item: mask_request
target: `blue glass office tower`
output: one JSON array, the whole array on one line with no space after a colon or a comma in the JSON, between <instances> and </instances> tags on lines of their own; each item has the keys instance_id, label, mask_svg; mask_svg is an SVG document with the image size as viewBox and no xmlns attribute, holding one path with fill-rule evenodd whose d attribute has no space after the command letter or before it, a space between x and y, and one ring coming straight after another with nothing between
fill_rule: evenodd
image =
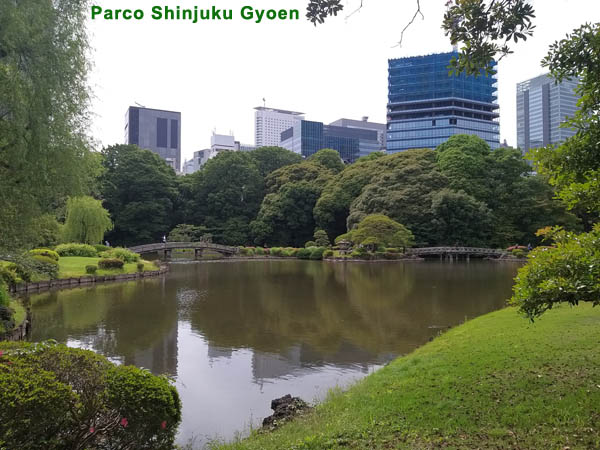
<instances>
[{"instance_id":1,"label":"blue glass office tower","mask_svg":"<svg viewBox=\"0 0 600 450\"><path fill-rule=\"evenodd\" d=\"M382 150L382 144L379 139L377 130L333 125L326 125L321 122L298 120L293 127L281 133L281 146L301 155L306 158L320 150L328 148L338 151L342 160L348 163L356 161L359 157L368 155L373 152Z\"/></svg>"},{"instance_id":2,"label":"blue glass office tower","mask_svg":"<svg viewBox=\"0 0 600 450\"><path fill-rule=\"evenodd\" d=\"M457 52L450 52L423 56L394 59L389 60L388 85L387 139L387 151L392 153L415 148L434 148L455 134L472 134L481 137L494 149L499 147L499 118L496 89L496 76L467 76L463 73L457 76L449 74L448 66L453 56L457 56Z\"/></svg>"}]
</instances>

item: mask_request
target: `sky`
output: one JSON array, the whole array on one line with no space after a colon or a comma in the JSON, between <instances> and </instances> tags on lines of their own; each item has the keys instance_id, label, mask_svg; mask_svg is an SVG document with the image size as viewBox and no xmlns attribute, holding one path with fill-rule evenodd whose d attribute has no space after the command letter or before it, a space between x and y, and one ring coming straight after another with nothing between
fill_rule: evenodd
<instances>
[{"instance_id":1,"label":"sky","mask_svg":"<svg viewBox=\"0 0 600 450\"><path fill-rule=\"evenodd\" d=\"M367 115L371 121L385 123L387 96L387 59L450 51L451 46L441 27L446 0L421 0L424 19L417 18L405 33L402 46L397 46L402 29L416 12L416 0L364 0L364 8L347 18L360 5L360 0L344 0L345 11L316 28L304 18L307 0L130 0L92 0L92 4L104 9L139 8L145 12L144 20L137 21L88 19L93 67L89 78L93 94L91 133L98 147L124 142L125 113L128 107L137 103L152 108L182 112L182 161L191 157L194 151L209 147L211 133L232 134L243 143L254 144L254 107L263 105L263 97L269 107L305 112L307 119L329 123L340 118L358 119ZM536 13L534 37L513 47L516 52L500 61L498 69L498 99L500 107L501 140L516 146L516 84L545 72L540 63L551 44L585 22L600 20L600 2L593 0L532 0ZM152 20L150 14L153 5L211 8L233 9L234 20L199 22ZM299 9L302 17L297 21L266 21L257 23L240 19L240 10L245 4L257 9Z\"/></svg>"}]
</instances>

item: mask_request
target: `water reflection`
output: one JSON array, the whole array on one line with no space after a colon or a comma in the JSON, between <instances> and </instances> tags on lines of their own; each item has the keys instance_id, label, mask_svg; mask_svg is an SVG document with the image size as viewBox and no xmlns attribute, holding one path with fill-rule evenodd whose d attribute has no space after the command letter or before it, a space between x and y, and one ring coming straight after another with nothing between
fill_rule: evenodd
<instances>
[{"instance_id":1,"label":"water reflection","mask_svg":"<svg viewBox=\"0 0 600 450\"><path fill-rule=\"evenodd\" d=\"M289 393L311 400L321 396L332 386L345 384L371 371L400 354L407 353L439 332L439 327L450 326L502 306L509 295L516 266L496 263L444 263L334 264L305 261L247 261L243 262L176 263L165 277L39 294L31 297L34 323L33 340L53 338L70 344L94 349L116 361L148 368L154 373L164 373L176 377L184 408L180 436L183 443L191 436L231 437L235 431L269 414L270 399Z\"/></svg>"}]
</instances>

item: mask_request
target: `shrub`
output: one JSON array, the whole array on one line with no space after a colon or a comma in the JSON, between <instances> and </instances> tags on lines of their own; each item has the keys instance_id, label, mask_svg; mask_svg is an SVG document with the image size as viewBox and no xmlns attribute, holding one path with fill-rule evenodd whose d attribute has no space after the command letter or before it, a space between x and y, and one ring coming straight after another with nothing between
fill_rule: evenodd
<instances>
[{"instance_id":1,"label":"shrub","mask_svg":"<svg viewBox=\"0 0 600 450\"><path fill-rule=\"evenodd\" d=\"M21 278L17 274L15 268L15 264L7 262L0 262L0 283L4 283L8 286L13 286L20 282L21 282Z\"/></svg>"},{"instance_id":2,"label":"shrub","mask_svg":"<svg viewBox=\"0 0 600 450\"><path fill-rule=\"evenodd\" d=\"M352 258L368 260L372 258L372 256L367 250L367 249L363 247L360 247L356 249L351 253Z\"/></svg>"},{"instance_id":3,"label":"shrub","mask_svg":"<svg viewBox=\"0 0 600 450\"><path fill-rule=\"evenodd\" d=\"M312 260L322 260L325 249L324 247L315 247L311 249L310 258Z\"/></svg>"},{"instance_id":4,"label":"shrub","mask_svg":"<svg viewBox=\"0 0 600 450\"><path fill-rule=\"evenodd\" d=\"M385 251L387 252L384 252L383 256L385 259L392 260L400 259L401 254L395 252L391 252Z\"/></svg>"},{"instance_id":5,"label":"shrub","mask_svg":"<svg viewBox=\"0 0 600 450\"><path fill-rule=\"evenodd\" d=\"M10 298L9 296L7 287L5 283L0 279L0 306L8 307L10 302Z\"/></svg>"},{"instance_id":6,"label":"shrub","mask_svg":"<svg viewBox=\"0 0 600 450\"><path fill-rule=\"evenodd\" d=\"M29 254L33 256L38 256L36 255L47 257L52 259L57 262L59 261L59 254L56 252L52 250L48 249L33 249L29 251Z\"/></svg>"},{"instance_id":7,"label":"shrub","mask_svg":"<svg viewBox=\"0 0 600 450\"><path fill-rule=\"evenodd\" d=\"M96 273L98 269L98 266L94 265L86 265L85 268L85 272L92 275Z\"/></svg>"},{"instance_id":8,"label":"shrub","mask_svg":"<svg viewBox=\"0 0 600 450\"><path fill-rule=\"evenodd\" d=\"M100 259L98 263L98 267L102 269L119 269L123 268L124 264L124 261L120 259L114 258L103 258L105 259Z\"/></svg>"},{"instance_id":9,"label":"shrub","mask_svg":"<svg viewBox=\"0 0 600 450\"><path fill-rule=\"evenodd\" d=\"M310 259L311 254L312 252L312 248L301 248L303 249L299 249L296 254L296 257L300 259Z\"/></svg>"},{"instance_id":10,"label":"shrub","mask_svg":"<svg viewBox=\"0 0 600 450\"><path fill-rule=\"evenodd\" d=\"M33 259L44 264L48 264L58 266L58 262L54 259L51 257L40 255L33 255Z\"/></svg>"},{"instance_id":11,"label":"shrub","mask_svg":"<svg viewBox=\"0 0 600 450\"><path fill-rule=\"evenodd\" d=\"M397 248L385 248L384 252L385 251L387 253L399 253L399 249Z\"/></svg>"},{"instance_id":12,"label":"shrub","mask_svg":"<svg viewBox=\"0 0 600 450\"><path fill-rule=\"evenodd\" d=\"M138 262L136 268L137 266L137 270L138 272L142 272L144 271L144 267L145 267L144 263L140 262Z\"/></svg>"},{"instance_id":13,"label":"shrub","mask_svg":"<svg viewBox=\"0 0 600 450\"><path fill-rule=\"evenodd\" d=\"M274 247L270 249L270 254L274 256L278 256L279 257L283 255L283 249L279 247Z\"/></svg>"},{"instance_id":14,"label":"shrub","mask_svg":"<svg viewBox=\"0 0 600 450\"><path fill-rule=\"evenodd\" d=\"M511 252L513 256L517 257L518 258L523 258L525 257L525 253L524 250L520 249L513 249Z\"/></svg>"},{"instance_id":15,"label":"shrub","mask_svg":"<svg viewBox=\"0 0 600 450\"><path fill-rule=\"evenodd\" d=\"M385 252L380 251L376 251L374 255L375 255L375 259L384 259L385 257Z\"/></svg>"},{"instance_id":16,"label":"shrub","mask_svg":"<svg viewBox=\"0 0 600 450\"><path fill-rule=\"evenodd\" d=\"M538 247L529 254L528 263L519 269L510 303L517 306L532 320L541 315L557 303L568 303L575 306L580 302L590 302L595 306L600 304L600 224L596 224L591 232L578 234L563 231L558 228L553 229L549 232L556 242L556 247Z\"/></svg>"},{"instance_id":17,"label":"shrub","mask_svg":"<svg viewBox=\"0 0 600 450\"><path fill-rule=\"evenodd\" d=\"M66 244L61 244L55 247L55 251L62 257L67 256L92 257L97 257L98 253L94 247L88 244L70 243Z\"/></svg>"},{"instance_id":18,"label":"shrub","mask_svg":"<svg viewBox=\"0 0 600 450\"><path fill-rule=\"evenodd\" d=\"M108 250L100 254L101 258L118 259L128 263L138 262L140 259L140 255L129 250L124 248L119 247L115 247Z\"/></svg>"},{"instance_id":19,"label":"shrub","mask_svg":"<svg viewBox=\"0 0 600 450\"><path fill-rule=\"evenodd\" d=\"M99 254L102 252L106 251L110 249L111 248L107 246L102 244L95 244L97 245L93 245L93 246Z\"/></svg>"},{"instance_id":20,"label":"shrub","mask_svg":"<svg viewBox=\"0 0 600 450\"><path fill-rule=\"evenodd\" d=\"M264 249L261 247L256 247L254 251L255 254L261 256L265 254Z\"/></svg>"},{"instance_id":21,"label":"shrub","mask_svg":"<svg viewBox=\"0 0 600 450\"><path fill-rule=\"evenodd\" d=\"M316 247L317 245L315 241L307 241L305 244L305 248Z\"/></svg>"},{"instance_id":22,"label":"shrub","mask_svg":"<svg viewBox=\"0 0 600 450\"><path fill-rule=\"evenodd\" d=\"M330 258L334 256L334 251L329 249L324 251L323 256L324 260L326 258Z\"/></svg>"},{"instance_id":23,"label":"shrub","mask_svg":"<svg viewBox=\"0 0 600 450\"><path fill-rule=\"evenodd\" d=\"M69 448L110 449L126 448L147 449L172 448L178 425L181 419L181 403L176 390L166 378L153 375L148 371L130 366L117 366L91 351L66 347L50 343L0 343L1 354L0 359L0 405L0 440L3 448L28 450L41 449L56 450Z\"/></svg>"}]
</instances>

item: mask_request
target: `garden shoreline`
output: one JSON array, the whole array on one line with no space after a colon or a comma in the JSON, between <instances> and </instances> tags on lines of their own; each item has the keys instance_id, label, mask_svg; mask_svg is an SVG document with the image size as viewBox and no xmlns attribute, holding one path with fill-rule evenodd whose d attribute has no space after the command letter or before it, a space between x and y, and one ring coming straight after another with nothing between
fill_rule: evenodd
<instances>
[{"instance_id":1,"label":"garden shoreline","mask_svg":"<svg viewBox=\"0 0 600 450\"><path fill-rule=\"evenodd\" d=\"M130 281L143 278L155 277L166 273L170 270L167 264L163 264L156 270L123 274L99 275L85 275L80 277L62 278L35 282L21 283L9 286L9 292L13 294L17 294L35 292L41 292L53 289L59 289L83 286L88 286L97 283L116 281Z\"/></svg>"}]
</instances>

